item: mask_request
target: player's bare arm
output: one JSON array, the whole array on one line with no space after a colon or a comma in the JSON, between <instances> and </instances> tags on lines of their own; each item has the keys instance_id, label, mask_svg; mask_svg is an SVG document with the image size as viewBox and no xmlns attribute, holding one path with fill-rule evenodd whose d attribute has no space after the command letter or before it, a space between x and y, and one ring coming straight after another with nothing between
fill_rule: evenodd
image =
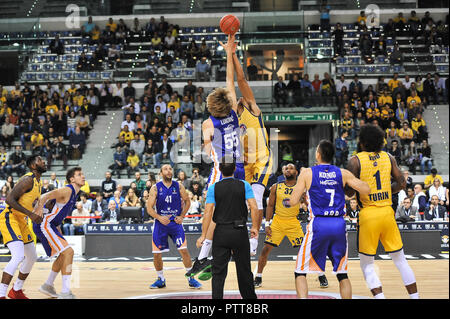
<instances>
[{"instance_id":1,"label":"player's bare arm","mask_svg":"<svg viewBox=\"0 0 450 319\"><path fill-rule=\"evenodd\" d=\"M233 61L234 69L236 73L237 80L239 89L244 98L249 105L250 110L255 116L259 116L261 112L258 106L257 106L255 98L253 92L248 83L246 79L240 62L235 52L234 51L233 57Z\"/></svg>"},{"instance_id":2,"label":"player's bare arm","mask_svg":"<svg viewBox=\"0 0 450 319\"><path fill-rule=\"evenodd\" d=\"M353 189L354 190L358 192L362 195L367 195L370 193L370 189L369 185L365 182L356 177L349 171L345 169L341 169L342 174L343 178L343 182L345 186L347 185Z\"/></svg>"},{"instance_id":3,"label":"player's bare arm","mask_svg":"<svg viewBox=\"0 0 450 319\"><path fill-rule=\"evenodd\" d=\"M220 40L219 42L222 46L226 52L227 56L226 77L226 87L229 92L232 105L232 109L237 113L237 101L235 89L234 78L234 72L233 59L232 55L236 48L235 37L234 35L228 35L228 42L224 45Z\"/></svg>"},{"instance_id":4,"label":"player's bare arm","mask_svg":"<svg viewBox=\"0 0 450 319\"><path fill-rule=\"evenodd\" d=\"M270 193L266 210L266 222L268 222L272 219L275 205L276 192L277 184L274 184L270 189ZM266 227L265 228L266 234L269 236L271 236L271 228L272 227L268 226Z\"/></svg>"},{"instance_id":5,"label":"player's bare arm","mask_svg":"<svg viewBox=\"0 0 450 319\"><path fill-rule=\"evenodd\" d=\"M168 217L159 215L155 210L154 207L156 203L157 191L156 185L153 185L149 193L149 197L146 204L147 211L149 215L160 222L164 225L168 225L170 221Z\"/></svg>"},{"instance_id":6,"label":"player's bare arm","mask_svg":"<svg viewBox=\"0 0 450 319\"><path fill-rule=\"evenodd\" d=\"M62 187L64 188L57 189L41 195L36 206L34 210L35 213L43 215L43 208L46 203L50 200L51 200L55 199L57 203L66 203L69 199L72 193L71 189L67 187Z\"/></svg>"},{"instance_id":7,"label":"player's bare arm","mask_svg":"<svg viewBox=\"0 0 450 319\"><path fill-rule=\"evenodd\" d=\"M300 203L300 201L308 186L307 183L308 180L311 180L312 174L312 170L309 168L305 168L307 169L302 169L297 181L296 185L294 186L293 191L291 197L289 201L290 202L290 206L294 206Z\"/></svg>"},{"instance_id":8,"label":"player's bare arm","mask_svg":"<svg viewBox=\"0 0 450 319\"><path fill-rule=\"evenodd\" d=\"M205 154L210 155L212 146L211 144L213 135L214 133L214 126L211 120L212 119L206 119L202 124L202 129L203 141L204 145L203 147Z\"/></svg>"},{"instance_id":9,"label":"player's bare arm","mask_svg":"<svg viewBox=\"0 0 450 319\"><path fill-rule=\"evenodd\" d=\"M359 178L360 174L360 165L359 160L356 156L352 156L348 162L347 166L347 170L353 174L356 178ZM345 185L344 190L345 190L345 194L349 197L353 197L355 194L355 190L350 187L349 185Z\"/></svg>"},{"instance_id":10,"label":"player's bare arm","mask_svg":"<svg viewBox=\"0 0 450 319\"><path fill-rule=\"evenodd\" d=\"M392 192L393 194L397 193L401 190L406 188L406 181L403 174L402 173L399 168L395 159L392 155L388 153L391 163L391 175L394 181L391 185Z\"/></svg>"},{"instance_id":11,"label":"player's bare arm","mask_svg":"<svg viewBox=\"0 0 450 319\"><path fill-rule=\"evenodd\" d=\"M189 196L185 189L185 188L181 183L177 182L175 182L179 184L180 194L181 198L183 202L183 210L180 216L176 216L174 220L175 220L176 223L181 224L186 214L190 207L190 201Z\"/></svg>"},{"instance_id":12,"label":"player's bare arm","mask_svg":"<svg viewBox=\"0 0 450 319\"><path fill-rule=\"evenodd\" d=\"M250 232L251 239L252 238L258 238L259 228L259 212L255 198L251 198L247 200L247 204L250 209L251 213L252 225Z\"/></svg>"},{"instance_id":13,"label":"player's bare arm","mask_svg":"<svg viewBox=\"0 0 450 319\"><path fill-rule=\"evenodd\" d=\"M33 222L38 224L42 222L43 218L39 215L27 209L21 205L18 201L22 195L29 191L33 188L34 184L33 176L27 176L21 179L14 187L6 199L6 203L12 208L25 214L30 217Z\"/></svg>"}]
</instances>

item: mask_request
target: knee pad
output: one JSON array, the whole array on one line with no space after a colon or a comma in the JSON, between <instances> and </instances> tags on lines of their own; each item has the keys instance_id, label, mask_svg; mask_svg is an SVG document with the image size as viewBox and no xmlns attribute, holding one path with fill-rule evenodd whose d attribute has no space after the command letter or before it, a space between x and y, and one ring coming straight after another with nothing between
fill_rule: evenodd
<instances>
[{"instance_id":1,"label":"knee pad","mask_svg":"<svg viewBox=\"0 0 450 319\"><path fill-rule=\"evenodd\" d=\"M259 184L252 184L251 186L254 194L258 209L261 210L263 210L263 197L265 189L265 188L263 185Z\"/></svg>"},{"instance_id":2,"label":"knee pad","mask_svg":"<svg viewBox=\"0 0 450 319\"><path fill-rule=\"evenodd\" d=\"M372 256L368 256L361 254L359 254L360 260L360 265L365 279L368 287L371 290L375 288L381 287L381 283L375 271L374 262L374 257Z\"/></svg>"},{"instance_id":3,"label":"knee pad","mask_svg":"<svg viewBox=\"0 0 450 319\"><path fill-rule=\"evenodd\" d=\"M400 273L405 286L407 286L416 282L415 276L406 259L404 254L403 249L397 252L389 254Z\"/></svg>"},{"instance_id":4,"label":"knee pad","mask_svg":"<svg viewBox=\"0 0 450 319\"><path fill-rule=\"evenodd\" d=\"M30 273L33 266L37 259L37 255L35 246L33 242L28 244L24 245L24 257L22 265L20 269L20 273L26 274Z\"/></svg>"},{"instance_id":5,"label":"knee pad","mask_svg":"<svg viewBox=\"0 0 450 319\"><path fill-rule=\"evenodd\" d=\"M337 278L339 282L345 279L348 279L348 275L345 273L340 273L336 275Z\"/></svg>"},{"instance_id":6,"label":"knee pad","mask_svg":"<svg viewBox=\"0 0 450 319\"><path fill-rule=\"evenodd\" d=\"M20 264L24 259L24 247L23 242L19 241L15 241L7 244L7 246L11 253L11 258L7 265L5 266L4 271L5 272L12 276L14 276L15 271L16 271Z\"/></svg>"}]
</instances>

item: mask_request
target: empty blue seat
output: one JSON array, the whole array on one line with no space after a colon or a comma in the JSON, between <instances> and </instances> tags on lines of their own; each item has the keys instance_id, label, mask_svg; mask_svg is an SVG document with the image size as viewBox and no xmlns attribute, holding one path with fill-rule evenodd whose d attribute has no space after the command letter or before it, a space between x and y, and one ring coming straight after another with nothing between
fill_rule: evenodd
<instances>
[{"instance_id":1,"label":"empty blue seat","mask_svg":"<svg viewBox=\"0 0 450 319\"><path fill-rule=\"evenodd\" d=\"M85 80L87 76L88 75L84 72L76 72L75 75L75 79L78 80Z\"/></svg>"},{"instance_id":2,"label":"empty blue seat","mask_svg":"<svg viewBox=\"0 0 450 319\"><path fill-rule=\"evenodd\" d=\"M111 71L104 71L102 72L101 73L101 79L104 80L111 80L112 78L112 76L113 72Z\"/></svg>"},{"instance_id":3,"label":"empty blue seat","mask_svg":"<svg viewBox=\"0 0 450 319\"><path fill-rule=\"evenodd\" d=\"M48 73L44 72L39 72L41 73L37 73L37 80L42 81L47 81L48 79Z\"/></svg>"},{"instance_id":4,"label":"empty blue seat","mask_svg":"<svg viewBox=\"0 0 450 319\"><path fill-rule=\"evenodd\" d=\"M37 54L35 57L35 61L39 63L42 63L47 61L47 60L46 56L41 55Z\"/></svg>"},{"instance_id":5,"label":"empty blue seat","mask_svg":"<svg viewBox=\"0 0 450 319\"><path fill-rule=\"evenodd\" d=\"M394 39L390 38L389 38L387 39L386 40L386 44L387 46L391 46L395 44L395 43Z\"/></svg>"},{"instance_id":6,"label":"empty blue seat","mask_svg":"<svg viewBox=\"0 0 450 319\"><path fill-rule=\"evenodd\" d=\"M343 64L347 63L347 59L344 57L338 57L336 61L337 64Z\"/></svg>"},{"instance_id":7,"label":"empty blue seat","mask_svg":"<svg viewBox=\"0 0 450 319\"><path fill-rule=\"evenodd\" d=\"M349 59L349 63L354 64L360 64L361 62L361 57L357 56L359 57L350 57Z\"/></svg>"},{"instance_id":8,"label":"empty blue seat","mask_svg":"<svg viewBox=\"0 0 450 319\"><path fill-rule=\"evenodd\" d=\"M185 77L192 78L194 77L195 69L193 68L187 68L183 69L184 78Z\"/></svg>"},{"instance_id":9,"label":"empty blue seat","mask_svg":"<svg viewBox=\"0 0 450 319\"><path fill-rule=\"evenodd\" d=\"M336 72L339 74L344 74L348 73L348 69L350 69L346 66L340 66L336 68Z\"/></svg>"},{"instance_id":10,"label":"empty blue seat","mask_svg":"<svg viewBox=\"0 0 450 319\"><path fill-rule=\"evenodd\" d=\"M182 71L181 69L171 69L170 74L171 72L171 77L181 77Z\"/></svg>"},{"instance_id":11,"label":"empty blue seat","mask_svg":"<svg viewBox=\"0 0 450 319\"><path fill-rule=\"evenodd\" d=\"M36 64L32 63L34 64L30 64L30 68L29 68L30 70L35 72L40 70L40 64Z\"/></svg>"},{"instance_id":12,"label":"empty blue seat","mask_svg":"<svg viewBox=\"0 0 450 319\"><path fill-rule=\"evenodd\" d=\"M402 70L402 66L398 65L394 65L393 68L393 72L401 72Z\"/></svg>"},{"instance_id":13,"label":"empty blue seat","mask_svg":"<svg viewBox=\"0 0 450 319\"><path fill-rule=\"evenodd\" d=\"M57 81L59 81L61 76L61 74L57 72L53 72L55 73L50 73L50 80Z\"/></svg>"},{"instance_id":14,"label":"empty blue seat","mask_svg":"<svg viewBox=\"0 0 450 319\"><path fill-rule=\"evenodd\" d=\"M361 73L362 68L359 66L355 66L351 68L353 74L354 73Z\"/></svg>"},{"instance_id":15,"label":"empty blue seat","mask_svg":"<svg viewBox=\"0 0 450 319\"><path fill-rule=\"evenodd\" d=\"M378 56L377 59L377 63L385 63L385 59L387 59L383 56Z\"/></svg>"},{"instance_id":16,"label":"empty blue seat","mask_svg":"<svg viewBox=\"0 0 450 319\"><path fill-rule=\"evenodd\" d=\"M72 72L66 72L62 74L62 79L65 80L73 80L74 78L73 74L74 75Z\"/></svg>"},{"instance_id":17,"label":"empty blue seat","mask_svg":"<svg viewBox=\"0 0 450 319\"><path fill-rule=\"evenodd\" d=\"M50 55L47 57L47 61L50 62L55 62L57 59L57 55Z\"/></svg>"},{"instance_id":18,"label":"empty blue seat","mask_svg":"<svg viewBox=\"0 0 450 319\"><path fill-rule=\"evenodd\" d=\"M43 71L47 72L49 71L53 71L54 67L54 65L50 63L44 63L42 67Z\"/></svg>"},{"instance_id":19,"label":"empty blue seat","mask_svg":"<svg viewBox=\"0 0 450 319\"><path fill-rule=\"evenodd\" d=\"M25 79L28 81L35 81L36 79L36 73L26 73L25 75Z\"/></svg>"},{"instance_id":20,"label":"empty blue seat","mask_svg":"<svg viewBox=\"0 0 450 319\"><path fill-rule=\"evenodd\" d=\"M54 68L57 71L61 71L65 69L65 64L63 63L55 63Z\"/></svg>"},{"instance_id":21,"label":"empty blue seat","mask_svg":"<svg viewBox=\"0 0 450 319\"><path fill-rule=\"evenodd\" d=\"M96 80L100 78L100 76L99 72L95 72L95 71L93 72L88 72L88 76L90 80Z\"/></svg>"},{"instance_id":22,"label":"empty blue seat","mask_svg":"<svg viewBox=\"0 0 450 319\"><path fill-rule=\"evenodd\" d=\"M377 73L381 73L384 74L389 73L389 66L378 66L376 67Z\"/></svg>"}]
</instances>

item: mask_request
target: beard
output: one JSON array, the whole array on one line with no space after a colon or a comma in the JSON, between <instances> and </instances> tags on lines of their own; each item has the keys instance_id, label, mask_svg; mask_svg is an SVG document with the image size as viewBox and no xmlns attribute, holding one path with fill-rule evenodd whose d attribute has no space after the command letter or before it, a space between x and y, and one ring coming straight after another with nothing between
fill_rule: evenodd
<instances>
[{"instance_id":1,"label":"beard","mask_svg":"<svg viewBox=\"0 0 450 319\"><path fill-rule=\"evenodd\" d=\"M45 167L38 166L40 167L36 167L36 171L41 174L46 172L47 170L47 168Z\"/></svg>"}]
</instances>

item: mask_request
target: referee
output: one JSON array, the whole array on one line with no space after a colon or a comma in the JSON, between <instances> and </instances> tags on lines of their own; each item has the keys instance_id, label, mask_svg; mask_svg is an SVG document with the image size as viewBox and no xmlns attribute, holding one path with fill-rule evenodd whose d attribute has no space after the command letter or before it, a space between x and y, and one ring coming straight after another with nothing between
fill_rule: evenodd
<instances>
[{"instance_id":1,"label":"referee","mask_svg":"<svg viewBox=\"0 0 450 319\"><path fill-rule=\"evenodd\" d=\"M250 261L250 247L246 223L248 214L247 202L251 210L252 225L256 225L258 218L258 209L251 186L248 182L233 178L236 163L232 163L219 163L219 169L223 176L222 180L210 186L207 193L204 220L203 226L207 229L212 219L216 226L213 237L212 250L213 263L212 264L212 299L223 299L223 291L228 269L228 263L232 254L235 261L240 294L243 299L257 299L254 287ZM258 234L258 229L253 226L250 231L252 238L257 238Z\"/></svg>"}]
</instances>

